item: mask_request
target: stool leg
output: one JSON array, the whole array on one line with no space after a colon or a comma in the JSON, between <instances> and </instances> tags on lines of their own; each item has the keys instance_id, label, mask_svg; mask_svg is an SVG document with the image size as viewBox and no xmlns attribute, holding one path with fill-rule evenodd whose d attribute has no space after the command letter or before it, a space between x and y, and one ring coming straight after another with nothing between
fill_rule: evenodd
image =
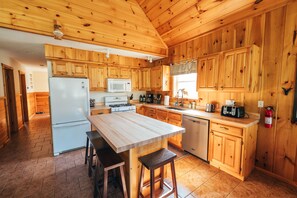
<instances>
[{"instance_id":1,"label":"stool leg","mask_svg":"<svg viewBox=\"0 0 297 198\"><path fill-rule=\"evenodd\" d=\"M90 178L92 174L93 159L94 152L93 154L94 150L93 146L94 145L90 144L90 152L89 159L89 163L88 174Z\"/></svg>"},{"instance_id":2,"label":"stool leg","mask_svg":"<svg viewBox=\"0 0 297 198\"><path fill-rule=\"evenodd\" d=\"M123 190L124 198L128 198L126 187L125 177L124 172L123 166L120 166L120 172L121 176L122 186Z\"/></svg>"},{"instance_id":3,"label":"stool leg","mask_svg":"<svg viewBox=\"0 0 297 198\"><path fill-rule=\"evenodd\" d=\"M173 187L175 198L178 198L177 187L176 176L175 171L174 160L171 160L173 161L169 164L171 164L171 168L172 178Z\"/></svg>"},{"instance_id":4,"label":"stool leg","mask_svg":"<svg viewBox=\"0 0 297 198\"><path fill-rule=\"evenodd\" d=\"M108 170L104 170L104 185L103 194L103 198L107 198L107 193L108 187L107 189L108 179Z\"/></svg>"},{"instance_id":5,"label":"stool leg","mask_svg":"<svg viewBox=\"0 0 297 198\"><path fill-rule=\"evenodd\" d=\"M141 196L142 194L143 183L144 175L144 167L142 164L141 168L140 179L138 191L138 197L141 197L139 196L143 197Z\"/></svg>"},{"instance_id":6,"label":"stool leg","mask_svg":"<svg viewBox=\"0 0 297 198\"><path fill-rule=\"evenodd\" d=\"M150 196L151 198L155 198L155 184L154 186L155 182L154 169L153 169L151 170L150 171Z\"/></svg>"},{"instance_id":7,"label":"stool leg","mask_svg":"<svg viewBox=\"0 0 297 198\"><path fill-rule=\"evenodd\" d=\"M89 139L87 136L86 144L85 157L85 164L87 164L88 155L88 151L89 147L88 149L89 145Z\"/></svg>"},{"instance_id":8,"label":"stool leg","mask_svg":"<svg viewBox=\"0 0 297 198\"><path fill-rule=\"evenodd\" d=\"M99 165L99 160L97 160L95 171L94 184L94 198L97 198L98 196L98 188L99 174L99 169L100 163Z\"/></svg>"},{"instance_id":9,"label":"stool leg","mask_svg":"<svg viewBox=\"0 0 297 198\"><path fill-rule=\"evenodd\" d=\"M161 166L160 169L160 178L161 176L160 184L160 188L163 189L164 183L164 166Z\"/></svg>"}]
</instances>

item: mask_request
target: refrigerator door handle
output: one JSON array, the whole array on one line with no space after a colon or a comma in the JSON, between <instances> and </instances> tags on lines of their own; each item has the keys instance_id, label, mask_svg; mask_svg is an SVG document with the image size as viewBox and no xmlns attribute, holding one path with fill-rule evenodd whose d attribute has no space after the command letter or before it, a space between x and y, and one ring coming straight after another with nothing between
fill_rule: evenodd
<instances>
[{"instance_id":1,"label":"refrigerator door handle","mask_svg":"<svg viewBox=\"0 0 297 198\"><path fill-rule=\"evenodd\" d=\"M86 106L87 112L87 116L86 116L87 118L90 114L90 103L89 90L88 86L86 86L87 100L87 108Z\"/></svg>"},{"instance_id":2,"label":"refrigerator door handle","mask_svg":"<svg viewBox=\"0 0 297 198\"><path fill-rule=\"evenodd\" d=\"M53 128L68 127L73 126L77 126L85 124L89 124L89 121L83 121L79 122L74 122L59 124L53 125L52 124Z\"/></svg>"}]
</instances>

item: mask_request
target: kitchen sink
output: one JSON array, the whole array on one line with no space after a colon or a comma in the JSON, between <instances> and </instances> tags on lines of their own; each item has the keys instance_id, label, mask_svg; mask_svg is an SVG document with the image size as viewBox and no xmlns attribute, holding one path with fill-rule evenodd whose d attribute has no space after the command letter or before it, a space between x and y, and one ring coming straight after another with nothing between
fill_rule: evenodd
<instances>
[{"instance_id":1,"label":"kitchen sink","mask_svg":"<svg viewBox=\"0 0 297 198\"><path fill-rule=\"evenodd\" d=\"M184 109L176 107L165 107L165 108L173 110L185 111L187 109Z\"/></svg>"}]
</instances>

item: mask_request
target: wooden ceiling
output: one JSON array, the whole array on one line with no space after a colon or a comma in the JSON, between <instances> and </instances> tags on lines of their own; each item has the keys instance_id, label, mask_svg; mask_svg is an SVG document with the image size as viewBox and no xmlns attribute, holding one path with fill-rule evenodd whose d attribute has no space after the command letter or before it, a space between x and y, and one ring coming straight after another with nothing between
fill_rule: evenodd
<instances>
[{"instance_id":1,"label":"wooden ceiling","mask_svg":"<svg viewBox=\"0 0 297 198\"><path fill-rule=\"evenodd\" d=\"M64 39L74 40L89 43L146 53L163 57L167 55L168 48L161 39L158 33L152 25L139 5L135 0L49 0L0 0L0 27L5 27L44 35L53 36L53 30L54 20L57 20L62 26L62 31L64 34Z\"/></svg>"},{"instance_id":2,"label":"wooden ceiling","mask_svg":"<svg viewBox=\"0 0 297 198\"><path fill-rule=\"evenodd\" d=\"M48 1L44 0L1 0L0 13L0 27L4 27L51 36L55 19L62 25L62 30L66 39L112 47L145 53L163 57L168 55L168 47L187 41L228 24L234 23L244 19L276 8L286 4L289 0L52 0Z\"/></svg>"},{"instance_id":3,"label":"wooden ceiling","mask_svg":"<svg viewBox=\"0 0 297 198\"><path fill-rule=\"evenodd\" d=\"M163 40L168 46L172 46L182 42L186 41L232 22L235 22L244 18L265 12L285 4L289 0L160 0L156 1L148 0L137 0L139 4L149 19L160 35Z\"/></svg>"}]
</instances>

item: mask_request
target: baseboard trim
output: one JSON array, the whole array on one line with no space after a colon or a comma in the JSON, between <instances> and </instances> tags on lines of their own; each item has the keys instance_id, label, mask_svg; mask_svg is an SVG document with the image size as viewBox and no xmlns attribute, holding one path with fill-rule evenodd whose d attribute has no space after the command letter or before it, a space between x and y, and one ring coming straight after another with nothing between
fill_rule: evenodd
<instances>
[{"instance_id":1,"label":"baseboard trim","mask_svg":"<svg viewBox=\"0 0 297 198\"><path fill-rule=\"evenodd\" d=\"M297 182L291 181L293 180L289 180L283 177L271 172L266 170L259 167L255 167L255 169L265 174L275 178L286 183L295 187L297 187Z\"/></svg>"}]
</instances>

